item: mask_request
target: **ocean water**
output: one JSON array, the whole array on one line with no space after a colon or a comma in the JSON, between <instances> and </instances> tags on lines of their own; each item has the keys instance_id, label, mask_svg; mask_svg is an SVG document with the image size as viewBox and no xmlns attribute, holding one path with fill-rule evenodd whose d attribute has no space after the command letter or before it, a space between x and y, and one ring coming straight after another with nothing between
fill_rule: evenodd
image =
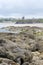
<instances>
[{"instance_id":1,"label":"ocean water","mask_svg":"<svg viewBox=\"0 0 43 65\"><path fill-rule=\"evenodd\" d=\"M20 27L28 26L33 27L33 26L38 27L42 27L43 29L43 23L39 23L27 24L21 24L9 23L0 23L0 32L5 32L10 33L8 32L13 33L15 32L9 31L5 29L1 29L1 28L9 26ZM16 31L16 33L17 33L17 32Z\"/></svg>"},{"instance_id":2,"label":"ocean water","mask_svg":"<svg viewBox=\"0 0 43 65\"><path fill-rule=\"evenodd\" d=\"M43 23L39 23L27 24L21 24L9 23L0 23L0 28L10 26L21 27L25 26L29 26L34 27L32 26L39 27L43 27Z\"/></svg>"}]
</instances>

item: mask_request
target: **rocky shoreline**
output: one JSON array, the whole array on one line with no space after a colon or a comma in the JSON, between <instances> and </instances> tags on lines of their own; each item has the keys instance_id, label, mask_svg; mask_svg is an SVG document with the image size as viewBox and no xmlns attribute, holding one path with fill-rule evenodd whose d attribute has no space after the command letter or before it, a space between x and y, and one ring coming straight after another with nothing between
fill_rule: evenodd
<instances>
[{"instance_id":1,"label":"rocky shoreline","mask_svg":"<svg viewBox=\"0 0 43 65\"><path fill-rule=\"evenodd\" d=\"M9 33L3 32L5 33L1 32L0 33L0 65L43 65L43 28L33 27L28 27L30 26L24 27L12 27L14 26L9 27L1 28L7 30L11 32L11 31L15 33Z\"/></svg>"}]
</instances>

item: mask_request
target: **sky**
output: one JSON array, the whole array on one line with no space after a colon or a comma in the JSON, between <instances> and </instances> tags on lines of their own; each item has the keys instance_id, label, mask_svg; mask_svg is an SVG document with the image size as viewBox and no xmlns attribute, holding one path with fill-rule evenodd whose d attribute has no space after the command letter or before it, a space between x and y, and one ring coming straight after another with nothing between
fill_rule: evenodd
<instances>
[{"instance_id":1,"label":"sky","mask_svg":"<svg viewBox=\"0 0 43 65\"><path fill-rule=\"evenodd\" d=\"M32 18L36 17L37 18L41 18L42 17L43 19L43 0L0 0L0 17L17 17L15 18L19 17L17 18L24 16L27 18Z\"/></svg>"}]
</instances>

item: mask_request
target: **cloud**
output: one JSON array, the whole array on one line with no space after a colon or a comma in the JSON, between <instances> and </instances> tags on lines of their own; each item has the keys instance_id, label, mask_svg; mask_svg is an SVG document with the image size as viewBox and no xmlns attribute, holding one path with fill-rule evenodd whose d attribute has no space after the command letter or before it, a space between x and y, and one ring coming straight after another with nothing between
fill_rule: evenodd
<instances>
[{"instance_id":1,"label":"cloud","mask_svg":"<svg viewBox=\"0 0 43 65\"><path fill-rule=\"evenodd\" d=\"M43 16L43 0L0 0L0 16L14 16L16 17L19 16L17 17L22 16Z\"/></svg>"}]
</instances>

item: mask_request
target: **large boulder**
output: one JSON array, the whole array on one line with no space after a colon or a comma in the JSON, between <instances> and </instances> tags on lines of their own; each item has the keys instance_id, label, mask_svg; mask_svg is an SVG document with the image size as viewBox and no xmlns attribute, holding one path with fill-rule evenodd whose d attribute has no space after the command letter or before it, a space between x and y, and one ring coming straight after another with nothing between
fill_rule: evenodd
<instances>
[{"instance_id":1,"label":"large boulder","mask_svg":"<svg viewBox=\"0 0 43 65\"><path fill-rule=\"evenodd\" d=\"M27 49L25 48L27 48L25 44L18 44L6 39L0 39L0 57L5 58L7 58L19 63L23 63L27 61L30 62L32 61L32 56L33 58L31 51L30 51ZM18 60L19 58L19 62Z\"/></svg>"}]
</instances>

